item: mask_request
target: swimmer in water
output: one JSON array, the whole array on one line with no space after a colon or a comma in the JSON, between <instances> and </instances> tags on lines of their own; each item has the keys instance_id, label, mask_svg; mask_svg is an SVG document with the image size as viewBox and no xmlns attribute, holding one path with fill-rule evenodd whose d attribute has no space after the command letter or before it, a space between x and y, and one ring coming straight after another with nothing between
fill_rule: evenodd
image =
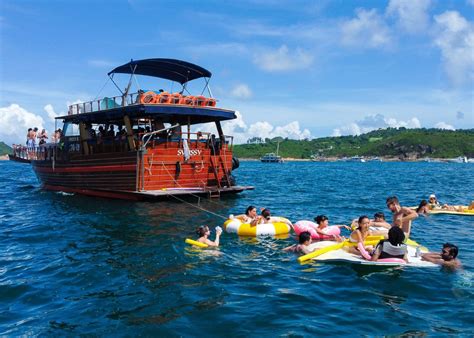
<instances>
[{"instance_id":1,"label":"swimmer in water","mask_svg":"<svg viewBox=\"0 0 474 338\"><path fill-rule=\"evenodd\" d=\"M448 268L455 269L460 268L461 264L460 260L456 258L458 254L458 248L455 244L448 243L443 244L441 253L436 253L432 252L426 253L421 256L422 260L431 262Z\"/></svg>"},{"instance_id":2,"label":"swimmer in water","mask_svg":"<svg viewBox=\"0 0 474 338\"><path fill-rule=\"evenodd\" d=\"M309 245L311 244L312 240L311 235L309 232L305 231L300 233L299 238L299 244L295 244L291 246L284 248L283 250L287 252L291 252L304 254L308 254L314 251L310 249Z\"/></svg>"},{"instance_id":3,"label":"swimmer in water","mask_svg":"<svg viewBox=\"0 0 474 338\"><path fill-rule=\"evenodd\" d=\"M223 230L218 227L216 229L216 236L214 241L209 240L208 238L210 234L210 231L208 226L204 225L197 228L196 232L199 237L198 242L206 244L209 246L217 247L219 246L219 242L222 231Z\"/></svg>"}]
</instances>

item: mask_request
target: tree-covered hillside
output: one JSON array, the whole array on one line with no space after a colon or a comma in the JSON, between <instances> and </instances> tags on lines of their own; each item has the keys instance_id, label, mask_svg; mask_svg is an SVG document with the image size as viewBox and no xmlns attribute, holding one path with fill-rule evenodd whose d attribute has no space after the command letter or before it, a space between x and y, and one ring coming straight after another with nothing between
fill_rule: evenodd
<instances>
[{"instance_id":1,"label":"tree-covered hillside","mask_svg":"<svg viewBox=\"0 0 474 338\"><path fill-rule=\"evenodd\" d=\"M0 142L0 155L2 155L11 154L12 152L12 148L7 145L3 142Z\"/></svg>"},{"instance_id":2,"label":"tree-covered hillside","mask_svg":"<svg viewBox=\"0 0 474 338\"><path fill-rule=\"evenodd\" d=\"M461 156L474 157L474 129L453 131L437 129L424 129L389 128L381 129L357 136L328 137L301 141L278 138L268 139L263 143L237 145L233 148L236 156L244 158L258 158L266 153L275 152L279 141L279 156L286 157L308 159L313 155L326 157L361 156L384 156L402 158L421 158L425 157L442 158L451 158Z\"/></svg>"}]
</instances>

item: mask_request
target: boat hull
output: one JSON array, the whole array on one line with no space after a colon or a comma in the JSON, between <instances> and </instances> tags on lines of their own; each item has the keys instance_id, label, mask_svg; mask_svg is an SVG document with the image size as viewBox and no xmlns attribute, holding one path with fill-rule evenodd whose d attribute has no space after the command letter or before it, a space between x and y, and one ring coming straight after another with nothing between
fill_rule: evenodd
<instances>
[{"instance_id":1,"label":"boat hull","mask_svg":"<svg viewBox=\"0 0 474 338\"><path fill-rule=\"evenodd\" d=\"M148 148L143 154L133 151L117 153L72 156L66 160L36 160L32 161L33 168L44 189L48 190L82 194L92 196L133 200L158 200L190 195L217 197L221 195L236 193L254 188L245 186L236 186L230 174L232 169L232 152L226 153L226 149L222 150L220 154L213 154L203 145L201 149L197 144L191 157L185 161L183 153L178 144L169 144Z\"/></svg>"}]
</instances>

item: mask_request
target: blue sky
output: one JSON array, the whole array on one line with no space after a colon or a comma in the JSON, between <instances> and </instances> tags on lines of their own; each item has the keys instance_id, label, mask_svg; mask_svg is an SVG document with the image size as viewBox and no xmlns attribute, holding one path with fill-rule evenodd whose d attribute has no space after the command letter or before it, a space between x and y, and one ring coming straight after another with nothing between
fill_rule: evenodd
<instances>
[{"instance_id":1,"label":"blue sky","mask_svg":"<svg viewBox=\"0 0 474 338\"><path fill-rule=\"evenodd\" d=\"M0 0L0 139L8 143L21 142L28 127L45 127L51 132L54 127L53 117L65 113L69 103L94 99L98 95L107 97L119 94L110 82L100 91L107 79L106 72L132 59L163 57L182 59L200 65L212 71L211 88L220 106L237 110L239 118L225 125L225 133L234 134L240 143L253 136L269 137L280 136L298 139L337 135L357 134L381 127L436 127L450 129L474 128L474 0L309 1L261 0L235 1L77 1L16 1ZM172 89L169 82L141 78L141 87ZM128 78L123 76L119 80L124 87Z\"/></svg>"}]
</instances>

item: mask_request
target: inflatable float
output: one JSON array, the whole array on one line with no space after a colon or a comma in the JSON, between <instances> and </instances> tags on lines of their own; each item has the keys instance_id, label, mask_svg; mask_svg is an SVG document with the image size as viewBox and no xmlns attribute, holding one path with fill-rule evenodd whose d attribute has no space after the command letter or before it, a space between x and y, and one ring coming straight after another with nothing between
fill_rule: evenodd
<instances>
[{"instance_id":1,"label":"inflatable float","mask_svg":"<svg viewBox=\"0 0 474 338\"><path fill-rule=\"evenodd\" d=\"M334 247L334 242L326 241L322 241L320 242L312 243L311 247L317 250L312 253L320 253L309 259L324 262L345 262L353 264L376 266L402 266L425 267L435 267L438 265L425 261L421 260L421 256L416 257L416 250L417 246L408 245L408 255L407 253L408 263L402 259L394 258L380 259L376 261L369 261L358 255L350 253L343 249L344 244L338 243L340 245L339 249ZM420 252L422 253L429 252L426 248L420 246ZM369 245L368 240L364 244ZM415 243L417 242L411 241Z\"/></svg>"},{"instance_id":2,"label":"inflatable float","mask_svg":"<svg viewBox=\"0 0 474 338\"><path fill-rule=\"evenodd\" d=\"M310 233L312 239L318 240L333 239L335 236L340 235L340 228L337 226L328 226L321 231L325 233L324 235L317 232L315 228L318 228L318 224L311 221L303 220L299 220L301 221L296 222L293 226L295 233L299 236L301 232L305 232L306 231Z\"/></svg>"},{"instance_id":3,"label":"inflatable float","mask_svg":"<svg viewBox=\"0 0 474 338\"><path fill-rule=\"evenodd\" d=\"M234 233L240 236L250 236L254 237L259 236L270 236L286 234L290 232L291 228L290 226L291 222L287 219L283 217L271 217L272 222L260 224L253 226L248 223L242 223L239 219L235 218L229 219L224 223L224 229L229 233Z\"/></svg>"},{"instance_id":4,"label":"inflatable float","mask_svg":"<svg viewBox=\"0 0 474 338\"><path fill-rule=\"evenodd\" d=\"M202 243L201 242L186 238L188 239L185 240L185 244L186 242L187 244L203 248L207 248L208 246L208 244Z\"/></svg>"},{"instance_id":5,"label":"inflatable float","mask_svg":"<svg viewBox=\"0 0 474 338\"><path fill-rule=\"evenodd\" d=\"M449 210L440 208L434 209L430 209L429 213L427 214L446 214L450 215L469 216L474 216L474 209L469 209L469 206L466 206L461 205L457 206L453 206L453 207L460 208L463 210L461 211ZM415 210L418 208L416 207L411 207L409 208Z\"/></svg>"}]
</instances>

